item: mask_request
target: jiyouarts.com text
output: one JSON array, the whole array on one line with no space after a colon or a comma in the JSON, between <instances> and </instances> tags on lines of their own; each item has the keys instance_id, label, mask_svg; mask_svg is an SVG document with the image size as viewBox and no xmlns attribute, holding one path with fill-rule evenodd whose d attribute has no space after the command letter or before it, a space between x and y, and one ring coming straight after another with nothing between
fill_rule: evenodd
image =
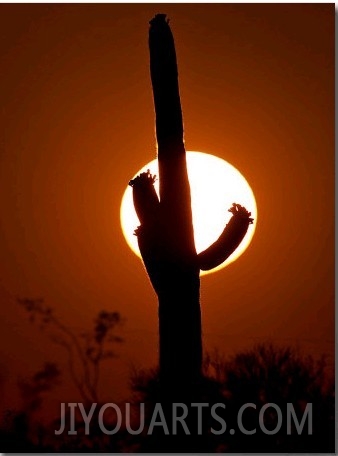
<instances>
[{"instance_id":1,"label":"jiyouarts.com text","mask_svg":"<svg viewBox=\"0 0 338 456\"><path fill-rule=\"evenodd\" d=\"M295 429L298 434L312 434L312 403L307 403L302 415L296 413L293 403L287 403L283 409L274 403L268 403L259 407L253 403L247 403L242 405L230 420L227 420L227 413L226 404L222 403L211 404L205 403L192 403L188 406L183 403L173 403L169 414L166 406L159 403L154 404L150 420L145 424L145 403L137 404L139 420L135 423L132 418L132 404L126 403L123 407L114 403L99 404L95 403L85 408L83 403L61 403L60 428L53 432L57 435L64 433L71 435L77 435L77 426L84 427L85 435L90 435L91 426L95 421L95 428L98 425L103 434L110 435L116 434L122 428L132 435L138 435L145 431L150 435L157 429L161 429L165 435L175 435L179 432L188 435L192 433L201 435L205 426L204 420L206 416L211 417L213 425L208 431L215 435L227 433L231 435L239 433L246 435L252 435L259 431L267 435L276 435L283 427L289 436ZM189 429L189 413L194 415L194 430ZM266 424L270 415L274 415L273 426ZM227 421L231 421L232 427L228 425ZM110 420L106 419L110 415Z\"/></svg>"}]
</instances>

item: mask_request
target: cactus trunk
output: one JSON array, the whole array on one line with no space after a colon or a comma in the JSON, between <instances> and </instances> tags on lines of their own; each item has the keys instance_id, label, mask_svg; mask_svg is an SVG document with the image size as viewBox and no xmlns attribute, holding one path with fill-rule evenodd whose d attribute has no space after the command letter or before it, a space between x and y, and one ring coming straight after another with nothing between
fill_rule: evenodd
<instances>
[{"instance_id":1,"label":"cactus trunk","mask_svg":"<svg viewBox=\"0 0 338 456\"><path fill-rule=\"evenodd\" d=\"M229 210L233 216L218 239L206 250L197 255L195 247L191 203L190 188L187 171L186 154L183 138L183 123L179 92L178 77L174 40L165 14L158 14L150 22L149 39L151 76L156 116L156 133L158 148L159 179L160 201L154 189L154 178L149 172L143 173L129 183L133 188L134 205L141 224L135 231L144 264L159 301L160 365L160 377L165 392L171 391L176 397L184 392L191 393L201 377L202 353L200 300L200 270L212 269L222 263L237 247L243 239L252 220L248 211L240 205L234 203Z\"/></svg>"},{"instance_id":2,"label":"cactus trunk","mask_svg":"<svg viewBox=\"0 0 338 456\"><path fill-rule=\"evenodd\" d=\"M194 240L191 205L190 189L187 172L186 155L183 139L183 126L178 81L176 57L173 36L164 15L157 15L151 22L149 34L150 63L156 118L156 134L157 138L160 191L161 247L161 277L157 291L159 302L160 364L160 375L163 382L168 381L172 384L177 381L190 383L199 377L201 370L202 349L201 338L201 322L199 292L199 270Z\"/></svg>"}]
</instances>

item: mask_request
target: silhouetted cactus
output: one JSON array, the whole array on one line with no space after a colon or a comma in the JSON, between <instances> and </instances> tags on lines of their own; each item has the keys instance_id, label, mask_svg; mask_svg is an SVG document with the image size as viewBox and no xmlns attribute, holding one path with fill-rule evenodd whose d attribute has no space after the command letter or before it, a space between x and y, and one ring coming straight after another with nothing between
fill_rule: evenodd
<instances>
[{"instance_id":1,"label":"silhouetted cactus","mask_svg":"<svg viewBox=\"0 0 338 456\"><path fill-rule=\"evenodd\" d=\"M221 264L239 245L252 221L249 211L235 203L230 210L233 216L217 241L200 254L196 253L194 238L189 180L187 174L186 155L183 138L183 125L179 91L176 57L173 37L165 14L157 14L150 22L149 39L151 76L156 116L156 132L158 148L159 183L159 199L154 188L155 177L148 172L141 174L129 183L133 188L133 197L135 209L141 224L135 232L140 250L146 269L159 300L160 368L160 379L173 385L184 379L188 387L200 379L202 359L201 321L199 295L200 283L200 270L208 270Z\"/></svg>"}]
</instances>

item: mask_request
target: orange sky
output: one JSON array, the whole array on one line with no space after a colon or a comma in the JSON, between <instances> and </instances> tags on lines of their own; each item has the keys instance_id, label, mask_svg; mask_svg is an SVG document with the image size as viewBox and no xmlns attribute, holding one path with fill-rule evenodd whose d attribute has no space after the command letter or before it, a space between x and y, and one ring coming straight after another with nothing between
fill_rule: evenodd
<instances>
[{"instance_id":1,"label":"orange sky","mask_svg":"<svg viewBox=\"0 0 338 456\"><path fill-rule=\"evenodd\" d=\"M16 303L16 297L44 297L64 322L76 328L87 327L100 309L118 310L127 319L122 332L127 342L119 349L121 359L107 363L103 382L117 395L126 392L124 385L131 363L147 366L155 363L157 358L157 311L156 298L140 261L129 249L124 240L119 221L120 202L128 181L138 169L155 157L154 118L147 41L149 19L157 12L168 13L176 43L187 149L212 153L228 161L243 173L255 193L259 215L255 236L249 248L236 262L219 272L202 278L202 311L205 348L219 347L227 353L266 338L281 343L299 344L313 354L327 352L332 362L334 342L334 4L167 4L6 5L0 4L1 93L0 216L0 297L0 325L1 329L0 368L7 380L7 392L19 375L32 374L46 360L62 362L64 354L28 322L25 313ZM68 400L60 392L59 401Z\"/></svg>"}]
</instances>

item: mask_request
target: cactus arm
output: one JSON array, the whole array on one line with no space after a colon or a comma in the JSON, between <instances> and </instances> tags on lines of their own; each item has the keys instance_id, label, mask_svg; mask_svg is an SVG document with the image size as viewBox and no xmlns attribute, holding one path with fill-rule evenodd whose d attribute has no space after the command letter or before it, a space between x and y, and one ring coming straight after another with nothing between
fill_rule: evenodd
<instances>
[{"instance_id":1,"label":"cactus arm","mask_svg":"<svg viewBox=\"0 0 338 456\"><path fill-rule=\"evenodd\" d=\"M151 175L149 171L142 173L128 183L133 188L133 201L135 210L141 225L137 227L134 233L137 237L139 247L143 262L153 287L158 294L159 254L161 250L160 245L160 233L161 235L159 214L160 206L157 194L154 187L154 184L156 176Z\"/></svg>"},{"instance_id":2,"label":"cactus arm","mask_svg":"<svg viewBox=\"0 0 338 456\"><path fill-rule=\"evenodd\" d=\"M161 282L161 256L160 241L159 234L155 226L141 226L137 227L134 233L137 237L138 243L139 248L144 265L151 283L157 295L159 294L161 287L160 288Z\"/></svg>"},{"instance_id":3,"label":"cactus arm","mask_svg":"<svg viewBox=\"0 0 338 456\"><path fill-rule=\"evenodd\" d=\"M141 224L142 225L146 225L155 221L158 217L159 205L159 201L154 186L156 176L151 175L149 170L146 172L142 173L128 183L133 189L133 201L135 210Z\"/></svg>"},{"instance_id":4,"label":"cactus arm","mask_svg":"<svg viewBox=\"0 0 338 456\"><path fill-rule=\"evenodd\" d=\"M243 206L234 203L232 207L229 210L233 215L220 236L213 244L197 256L198 265L201 270L210 270L222 264L237 248L243 239L248 229L249 225L253 223L253 219L249 217L252 213L248 212Z\"/></svg>"}]
</instances>

